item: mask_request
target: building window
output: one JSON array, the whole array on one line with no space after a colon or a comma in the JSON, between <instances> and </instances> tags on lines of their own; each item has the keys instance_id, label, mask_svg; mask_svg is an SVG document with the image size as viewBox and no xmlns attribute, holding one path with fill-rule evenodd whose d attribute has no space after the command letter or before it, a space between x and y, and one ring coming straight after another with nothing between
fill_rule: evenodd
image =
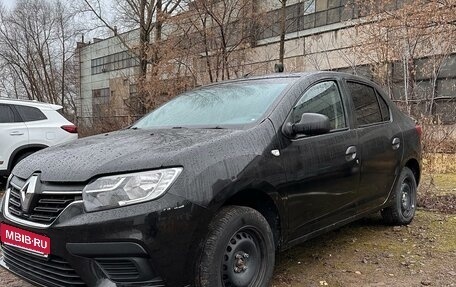
<instances>
[{"instance_id":1,"label":"building window","mask_svg":"<svg viewBox=\"0 0 456 287\"><path fill-rule=\"evenodd\" d=\"M92 115L95 117L103 116L103 113L106 107L108 107L109 102L110 98L110 89L108 88L101 88L103 89L98 89L92 90Z\"/></svg>"},{"instance_id":2,"label":"building window","mask_svg":"<svg viewBox=\"0 0 456 287\"><path fill-rule=\"evenodd\" d=\"M354 11L354 5L348 4L347 0L303 0L298 3L289 5L286 8L286 33L291 33L323 26L349 20L355 18ZM258 40L260 40L279 36L281 31L281 18L280 9L276 9L268 12L268 18L271 22L267 25L268 27L258 36Z\"/></svg>"},{"instance_id":3,"label":"building window","mask_svg":"<svg viewBox=\"0 0 456 287\"><path fill-rule=\"evenodd\" d=\"M303 11L304 13L302 14L306 15L310 14L315 13L316 8L315 1L316 0L305 0L303 4L304 4Z\"/></svg>"},{"instance_id":4,"label":"building window","mask_svg":"<svg viewBox=\"0 0 456 287\"><path fill-rule=\"evenodd\" d=\"M92 75L98 74L111 71L123 69L132 67L139 66L139 59L131 53L127 51L117 53L98 58L91 60L91 71Z\"/></svg>"}]
</instances>

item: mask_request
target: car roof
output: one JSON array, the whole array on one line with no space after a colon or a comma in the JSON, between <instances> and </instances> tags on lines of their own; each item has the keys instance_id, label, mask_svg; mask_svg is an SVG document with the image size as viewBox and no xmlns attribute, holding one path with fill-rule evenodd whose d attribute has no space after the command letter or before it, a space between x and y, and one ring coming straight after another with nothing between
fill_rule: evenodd
<instances>
[{"instance_id":1,"label":"car roof","mask_svg":"<svg viewBox=\"0 0 456 287\"><path fill-rule=\"evenodd\" d=\"M307 72L285 73L276 73L258 76L247 76L235 79L228 80L222 81L200 86L201 87L213 86L214 85L229 83L239 82L243 81L276 79L285 78L295 78L296 80L305 78L316 75L335 76L342 77L350 79L357 79L374 84L371 80L361 76L343 72L329 71L314 71L312 72Z\"/></svg>"},{"instance_id":2,"label":"car roof","mask_svg":"<svg viewBox=\"0 0 456 287\"><path fill-rule=\"evenodd\" d=\"M8 98L0 98L0 102L1 104L5 104L20 105L47 109L58 110L62 109L62 106L58 105L41 102L33 100L24 100Z\"/></svg>"},{"instance_id":3,"label":"car roof","mask_svg":"<svg viewBox=\"0 0 456 287\"><path fill-rule=\"evenodd\" d=\"M331 71L314 71L312 72L308 72L286 73L277 73L266 75L240 78L226 81L223 81L201 86L202 87L210 86L214 85L234 82L254 80L261 80L287 78L295 78L297 82L297 80L302 80L309 77L318 75L322 75L324 77L335 77L348 80L360 81L373 87L383 94L385 93L381 86L380 86L372 80L360 75L343 72Z\"/></svg>"},{"instance_id":4,"label":"car roof","mask_svg":"<svg viewBox=\"0 0 456 287\"><path fill-rule=\"evenodd\" d=\"M237 82L241 81L260 80L274 79L287 78L294 78L298 79L305 76L309 76L313 74L315 74L315 72L302 72L298 73L277 73L258 76L251 76L247 75L244 77L216 82L206 85L201 85L204 86L208 86L227 83Z\"/></svg>"}]
</instances>

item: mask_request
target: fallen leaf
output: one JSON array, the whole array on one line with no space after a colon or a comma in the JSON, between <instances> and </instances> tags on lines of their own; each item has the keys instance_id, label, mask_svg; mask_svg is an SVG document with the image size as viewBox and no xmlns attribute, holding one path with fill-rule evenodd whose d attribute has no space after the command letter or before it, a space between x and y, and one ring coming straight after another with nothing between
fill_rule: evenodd
<instances>
[{"instance_id":1,"label":"fallen leaf","mask_svg":"<svg viewBox=\"0 0 456 287\"><path fill-rule=\"evenodd\" d=\"M425 286L430 286L432 283L428 280L423 280L422 279L421 284Z\"/></svg>"}]
</instances>

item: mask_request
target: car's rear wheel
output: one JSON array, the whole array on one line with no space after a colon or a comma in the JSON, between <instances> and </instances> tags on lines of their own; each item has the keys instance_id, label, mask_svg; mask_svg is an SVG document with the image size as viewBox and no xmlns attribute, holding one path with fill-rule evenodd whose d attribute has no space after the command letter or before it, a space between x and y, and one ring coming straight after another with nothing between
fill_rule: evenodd
<instances>
[{"instance_id":1,"label":"car's rear wheel","mask_svg":"<svg viewBox=\"0 0 456 287\"><path fill-rule=\"evenodd\" d=\"M392 198L392 203L393 203L390 207L383 209L381 213L384 220L387 224L396 225L406 225L410 223L413 219L415 215L416 207L417 186L415 177L412 171L408 167L404 167L400 175L393 191Z\"/></svg>"},{"instance_id":2,"label":"car's rear wheel","mask_svg":"<svg viewBox=\"0 0 456 287\"><path fill-rule=\"evenodd\" d=\"M211 223L209 227L209 234L204 245L200 263L197 267L197 280L196 285L202 287L236 287L259 286L267 286L272 276L275 259L275 251L273 234L269 225L265 218L257 211L251 208L236 206L230 206L222 209L217 215Z\"/></svg>"}]
</instances>

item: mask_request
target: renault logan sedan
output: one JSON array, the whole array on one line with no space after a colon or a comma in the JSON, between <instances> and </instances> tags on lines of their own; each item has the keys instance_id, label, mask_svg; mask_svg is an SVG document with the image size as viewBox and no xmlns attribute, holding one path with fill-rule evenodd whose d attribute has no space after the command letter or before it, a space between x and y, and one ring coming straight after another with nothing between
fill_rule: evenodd
<instances>
[{"instance_id":1,"label":"renault logan sedan","mask_svg":"<svg viewBox=\"0 0 456 287\"><path fill-rule=\"evenodd\" d=\"M381 211L386 223L404 225L411 222L415 214L417 185L420 179L420 129L411 119L400 112L377 85L362 78L340 73L320 72L305 74L276 75L225 82L207 86L185 93L151 112L128 129L91 137L40 151L18 164L12 172L2 204L1 227L2 267L40 286L267 286L272 276L276 250L283 250L371 213Z\"/></svg>"}]
</instances>

